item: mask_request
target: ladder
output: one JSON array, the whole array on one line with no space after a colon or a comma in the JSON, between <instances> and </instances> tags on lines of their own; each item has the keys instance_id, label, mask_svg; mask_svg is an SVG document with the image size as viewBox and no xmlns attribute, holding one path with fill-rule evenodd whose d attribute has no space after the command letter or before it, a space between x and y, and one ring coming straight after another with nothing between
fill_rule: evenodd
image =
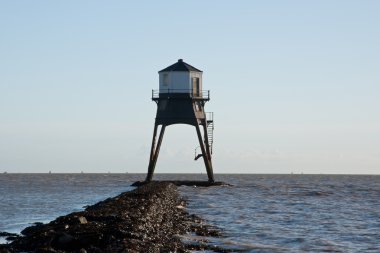
<instances>
[{"instance_id":1,"label":"ladder","mask_svg":"<svg viewBox=\"0 0 380 253\"><path fill-rule=\"evenodd\" d=\"M213 112L208 112L207 126L208 143L210 147L210 151L212 155L213 145L213 135L214 127Z\"/></svg>"}]
</instances>

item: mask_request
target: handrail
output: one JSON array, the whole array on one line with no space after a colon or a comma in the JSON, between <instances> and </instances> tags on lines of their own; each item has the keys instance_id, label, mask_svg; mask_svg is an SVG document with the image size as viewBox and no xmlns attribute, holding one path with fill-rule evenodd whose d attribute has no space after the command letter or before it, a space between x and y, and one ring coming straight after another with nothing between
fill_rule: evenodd
<instances>
[{"instance_id":1,"label":"handrail","mask_svg":"<svg viewBox=\"0 0 380 253\"><path fill-rule=\"evenodd\" d=\"M152 90L152 99L158 99L160 96L160 94L189 94L190 97L195 98L199 98L209 100L210 98L210 91L208 90L203 90L198 92L200 93L193 93L195 92L191 89L162 89L158 90Z\"/></svg>"},{"instance_id":2,"label":"handrail","mask_svg":"<svg viewBox=\"0 0 380 253\"><path fill-rule=\"evenodd\" d=\"M206 117L208 121L213 121L214 119L214 112L206 112Z\"/></svg>"}]
</instances>

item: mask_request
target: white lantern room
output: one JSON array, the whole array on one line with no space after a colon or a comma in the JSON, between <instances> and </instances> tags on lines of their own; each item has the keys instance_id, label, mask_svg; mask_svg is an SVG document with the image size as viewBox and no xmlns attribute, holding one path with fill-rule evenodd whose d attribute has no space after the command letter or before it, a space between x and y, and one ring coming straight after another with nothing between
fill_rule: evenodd
<instances>
[{"instance_id":1,"label":"white lantern room","mask_svg":"<svg viewBox=\"0 0 380 253\"><path fill-rule=\"evenodd\" d=\"M193 96L201 96L202 92L202 71L186 63L180 58L176 63L158 72L159 74L159 93L185 93L190 94Z\"/></svg>"}]
</instances>

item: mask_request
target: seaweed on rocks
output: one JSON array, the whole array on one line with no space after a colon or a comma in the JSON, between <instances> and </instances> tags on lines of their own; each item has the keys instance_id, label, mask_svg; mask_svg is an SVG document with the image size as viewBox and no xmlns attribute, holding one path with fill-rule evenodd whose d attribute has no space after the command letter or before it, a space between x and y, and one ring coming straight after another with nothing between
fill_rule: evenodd
<instances>
[{"instance_id":1,"label":"seaweed on rocks","mask_svg":"<svg viewBox=\"0 0 380 253\"><path fill-rule=\"evenodd\" d=\"M12 238L12 243L0 245L0 253L26 252L41 253L85 253L116 252L185 252L196 249L205 249L220 252L229 252L219 248L214 249L201 241L189 244L182 241L182 235L191 234L212 237L218 237L222 235L218 229L204 224L200 218L194 215L189 215L185 208L186 202L179 194L175 185L167 182L153 182L141 186L129 192L123 193L113 198L109 198L94 205L87 207L84 211L68 214L46 224L39 223L25 229L21 232L22 236Z\"/></svg>"}]
</instances>

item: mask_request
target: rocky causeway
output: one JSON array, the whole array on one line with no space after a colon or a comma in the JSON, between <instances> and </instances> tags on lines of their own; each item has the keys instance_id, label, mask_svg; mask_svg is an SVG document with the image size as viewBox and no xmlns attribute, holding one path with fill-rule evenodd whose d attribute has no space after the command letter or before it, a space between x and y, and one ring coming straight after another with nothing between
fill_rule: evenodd
<instances>
[{"instance_id":1,"label":"rocky causeway","mask_svg":"<svg viewBox=\"0 0 380 253\"><path fill-rule=\"evenodd\" d=\"M178 192L176 184L172 182L153 182L145 184L139 184L140 186L133 190L105 200L91 206L86 207L84 211L71 213L60 217L46 224L38 223L23 230L20 235L14 235L3 232L2 236L7 236L10 243L0 245L0 253L26 252L45 253L87 253L114 252L187 252L203 250L210 252L230 252L232 251L209 244L207 238L223 236L220 230L207 224L199 217L189 214L186 210L186 202Z\"/></svg>"}]
</instances>

